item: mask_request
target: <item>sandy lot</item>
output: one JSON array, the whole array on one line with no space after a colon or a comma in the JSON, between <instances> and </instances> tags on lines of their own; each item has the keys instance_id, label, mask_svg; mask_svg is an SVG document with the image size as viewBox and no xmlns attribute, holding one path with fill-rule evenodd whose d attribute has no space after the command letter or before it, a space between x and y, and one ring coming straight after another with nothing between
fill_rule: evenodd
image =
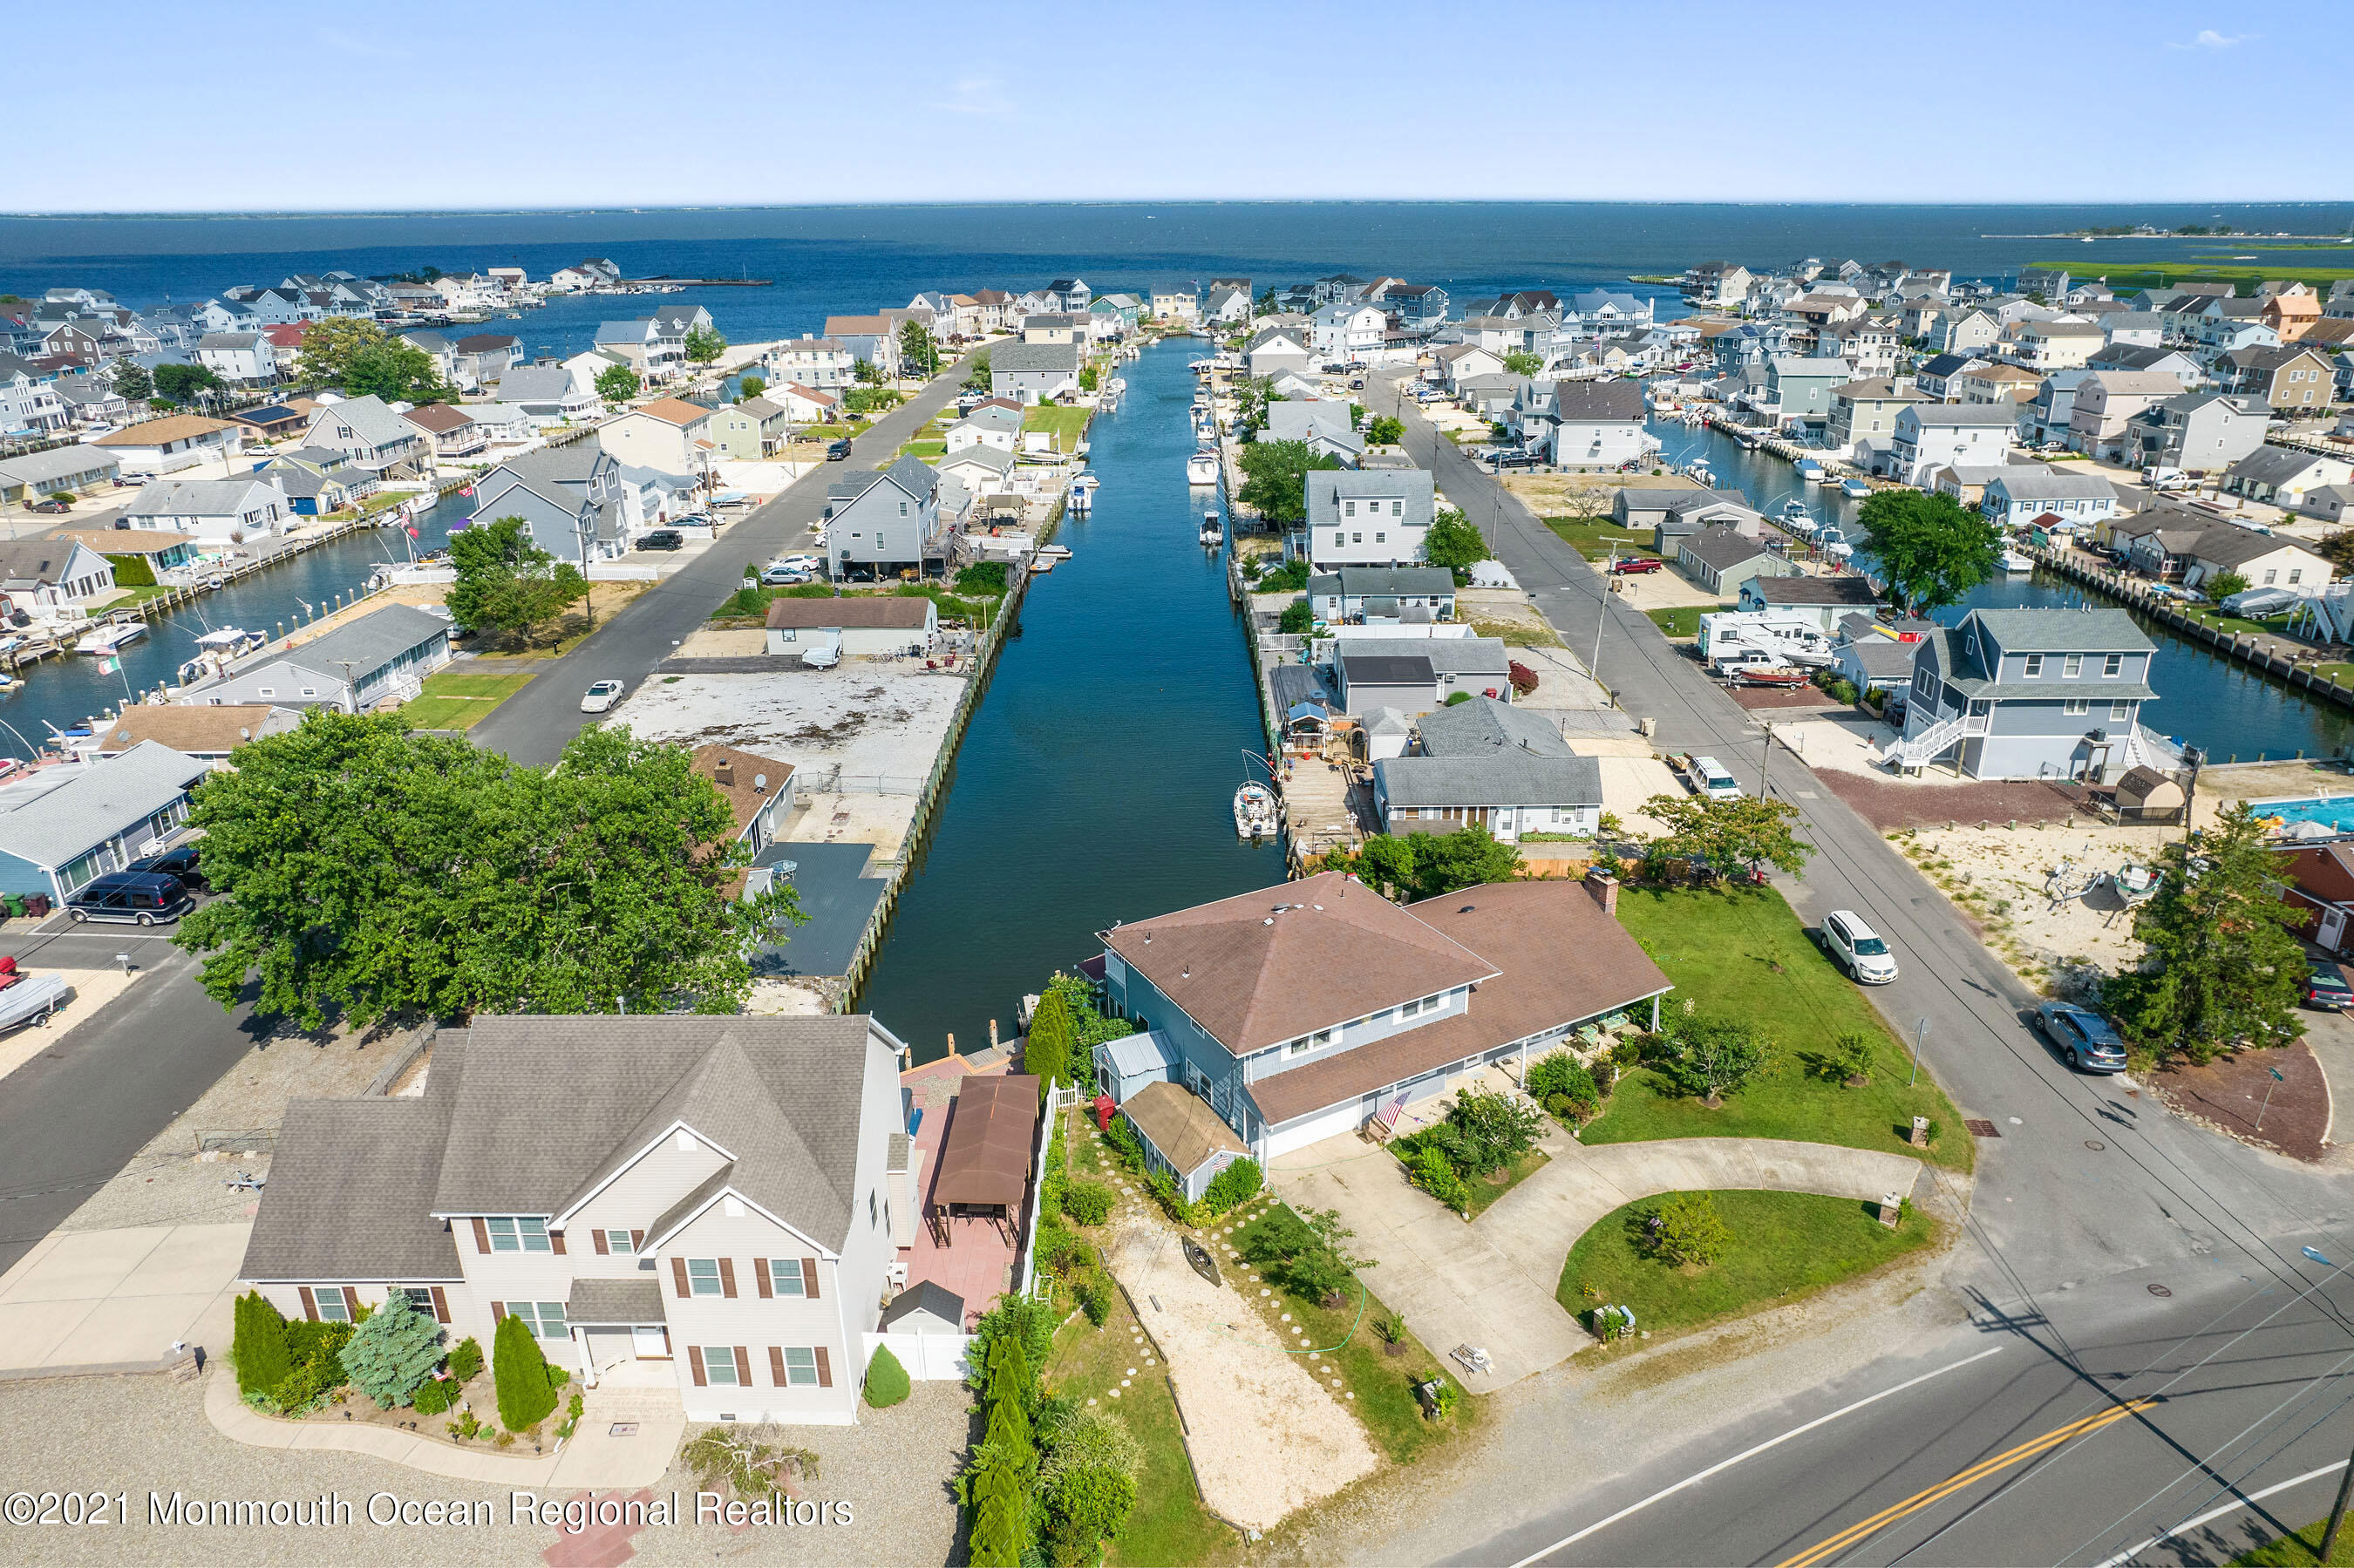
<instances>
[{"instance_id":1,"label":"sandy lot","mask_svg":"<svg viewBox=\"0 0 2354 1568\"><path fill-rule=\"evenodd\" d=\"M901 859L917 800L915 794L836 793L814 791L798 796L801 807L783 832L784 841L806 842L861 842L875 845L874 863L887 863Z\"/></svg>"},{"instance_id":2,"label":"sandy lot","mask_svg":"<svg viewBox=\"0 0 2354 1568\"><path fill-rule=\"evenodd\" d=\"M848 661L832 671L795 670L773 673L655 675L633 692L607 722L628 725L639 736L695 745L721 741L790 762L807 776L805 788L820 789L837 766L844 776L883 776L920 780L928 774L965 683L963 677Z\"/></svg>"},{"instance_id":3,"label":"sandy lot","mask_svg":"<svg viewBox=\"0 0 2354 1568\"><path fill-rule=\"evenodd\" d=\"M1175 1234L1131 1213L1104 1249L1105 1258L1140 1310L1145 1328L1162 1349L1187 1425L1204 1501L1214 1511L1240 1525L1265 1531L1289 1514L1374 1471L1379 1462L1357 1420L1306 1369L1313 1363L1275 1347L1266 1322L1227 1287L1211 1287L1184 1262ZM1229 1270L1231 1279L1247 1289L1249 1276Z\"/></svg>"},{"instance_id":4,"label":"sandy lot","mask_svg":"<svg viewBox=\"0 0 2354 1568\"><path fill-rule=\"evenodd\" d=\"M1647 470L1637 473L1509 474L1502 479L1503 486L1541 515L1604 516L1610 514L1617 491L1623 488L1702 489L1694 480L1672 474L1652 475Z\"/></svg>"}]
</instances>

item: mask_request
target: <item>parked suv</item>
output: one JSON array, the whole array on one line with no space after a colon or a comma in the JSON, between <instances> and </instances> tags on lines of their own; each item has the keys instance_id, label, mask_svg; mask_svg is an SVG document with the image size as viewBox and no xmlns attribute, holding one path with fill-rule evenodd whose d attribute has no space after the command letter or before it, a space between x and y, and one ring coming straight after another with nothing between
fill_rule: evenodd
<instances>
[{"instance_id":1,"label":"parked suv","mask_svg":"<svg viewBox=\"0 0 2354 1568\"><path fill-rule=\"evenodd\" d=\"M1889 983L1897 978L1898 968L1887 942L1871 930L1853 911L1840 910L1829 913L1822 922L1821 938L1829 956L1857 981L1866 985Z\"/></svg>"},{"instance_id":2,"label":"parked suv","mask_svg":"<svg viewBox=\"0 0 2354 1568\"><path fill-rule=\"evenodd\" d=\"M201 893L207 890L208 883L199 869L199 846L195 843L186 843L132 862L126 871L162 874L176 878L192 892Z\"/></svg>"},{"instance_id":3,"label":"parked suv","mask_svg":"<svg viewBox=\"0 0 2354 1568\"><path fill-rule=\"evenodd\" d=\"M2071 1067L2080 1071L2104 1074L2122 1072L2127 1064L2125 1043L2108 1022L2095 1012L2069 1003L2054 1001L2041 1004L2036 1012L2036 1024L2062 1053Z\"/></svg>"},{"instance_id":4,"label":"parked suv","mask_svg":"<svg viewBox=\"0 0 2354 1568\"><path fill-rule=\"evenodd\" d=\"M853 444L850 439L837 439L827 446L825 453L825 461L845 461L853 454Z\"/></svg>"},{"instance_id":5,"label":"parked suv","mask_svg":"<svg viewBox=\"0 0 2354 1568\"><path fill-rule=\"evenodd\" d=\"M683 546L683 535L675 530L659 529L647 533L639 540L636 548L642 551L677 551Z\"/></svg>"},{"instance_id":6,"label":"parked suv","mask_svg":"<svg viewBox=\"0 0 2354 1568\"><path fill-rule=\"evenodd\" d=\"M154 873L123 871L100 876L73 894L67 900L67 914L76 922L93 921L136 924L143 927L175 920L194 906L185 885L174 876Z\"/></svg>"}]
</instances>

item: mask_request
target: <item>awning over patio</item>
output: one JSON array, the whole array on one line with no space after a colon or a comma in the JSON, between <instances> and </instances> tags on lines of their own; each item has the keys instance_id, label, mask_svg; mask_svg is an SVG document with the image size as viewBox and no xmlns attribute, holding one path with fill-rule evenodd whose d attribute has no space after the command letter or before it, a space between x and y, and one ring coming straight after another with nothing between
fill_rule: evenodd
<instances>
[{"instance_id":1,"label":"awning over patio","mask_svg":"<svg viewBox=\"0 0 2354 1568\"><path fill-rule=\"evenodd\" d=\"M932 1194L934 1205L1002 1206L1010 1216L1020 1210L1026 1194L1032 1150L1040 1113L1040 1083L1034 1075L1011 1075L1000 1076L969 1076L960 1083L953 1107Z\"/></svg>"}]
</instances>

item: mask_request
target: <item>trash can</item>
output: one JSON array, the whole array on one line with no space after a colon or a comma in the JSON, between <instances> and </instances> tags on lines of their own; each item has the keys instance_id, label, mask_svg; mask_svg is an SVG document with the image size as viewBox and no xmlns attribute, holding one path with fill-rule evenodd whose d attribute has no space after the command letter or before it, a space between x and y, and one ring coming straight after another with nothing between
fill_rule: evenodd
<instances>
[{"instance_id":1,"label":"trash can","mask_svg":"<svg viewBox=\"0 0 2354 1568\"><path fill-rule=\"evenodd\" d=\"M5 895L5 906L8 918L23 917L27 912L25 900L21 895L12 894Z\"/></svg>"}]
</instances>

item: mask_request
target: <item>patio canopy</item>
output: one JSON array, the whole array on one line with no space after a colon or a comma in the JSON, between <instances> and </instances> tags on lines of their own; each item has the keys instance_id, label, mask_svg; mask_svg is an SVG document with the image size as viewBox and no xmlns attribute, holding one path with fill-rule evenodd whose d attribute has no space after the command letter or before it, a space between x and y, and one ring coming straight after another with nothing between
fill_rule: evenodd
<instances>
[{"instance_id":1,"label":"patio canopy","mask_svg":"<svg viewBox=\"0 0 2354 1568\"><path fill-rule=\"evenodd\" d=\"M1002 1206L1011 1215L1021 1208L1026 1194L1033 1145L1040 1114L1040 1082L1034 1075L1012 1075L998 1076L970 1075L960 1082L947 1132L932 1196L935 1205Z\"/></svg>"}]
</instances>

